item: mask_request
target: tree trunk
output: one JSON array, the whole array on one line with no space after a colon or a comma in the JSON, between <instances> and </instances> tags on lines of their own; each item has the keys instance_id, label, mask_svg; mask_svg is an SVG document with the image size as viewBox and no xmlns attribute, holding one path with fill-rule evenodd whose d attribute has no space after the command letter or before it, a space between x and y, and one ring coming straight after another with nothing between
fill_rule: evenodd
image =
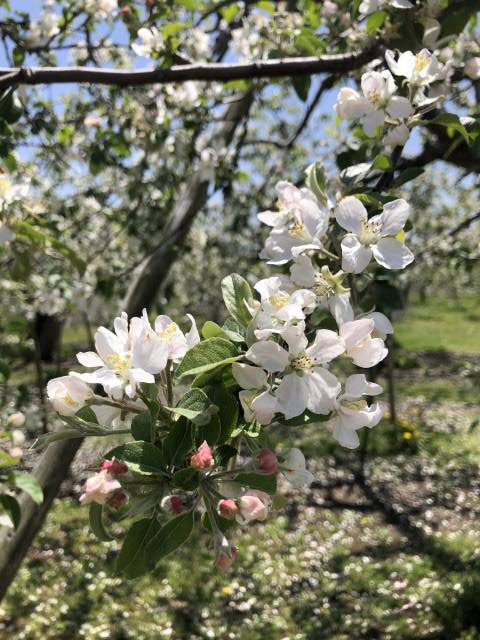
<instances>
[{"instance_id":1,"label":"tree trunk","mask_svg":"<svg viewBox=\"0 0 480 640\"><path fill-rule=\"evenodd\" d=\"M12 534L0 535L0 601L4 596L16 573L29 547L40 528L82 442L82 438L72 440L62 441L50 444L42 456L34 472L44 492L44 502L38 506L25 495L20 498L22 515L18 529ZM163 284L179 250L186 237L196 215L206 202L211 177L205 175L205 168L201 166L194 172L167 220L161 243L156 251L142 265L139 276L131 287L122 308L130 316L139 314L143 307L149 307ZM248 114L253 98L253 92L248 92L227 109L223 127L212 136L211 141L212 146L223 147L230 143L237 127Z\"/></svg>"}]
</instances>

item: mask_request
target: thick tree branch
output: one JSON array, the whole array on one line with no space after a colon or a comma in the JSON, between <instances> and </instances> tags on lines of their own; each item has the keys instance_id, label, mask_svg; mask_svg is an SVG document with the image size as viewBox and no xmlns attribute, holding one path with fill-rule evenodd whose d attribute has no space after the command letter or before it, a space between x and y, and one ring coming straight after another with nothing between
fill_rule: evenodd
<instances>
[{"instance_id":1,"label":"thick tree branch","mask_svg":"<svg viewBox=\"0 0 480 640\"><path fill-rule=\"evenodd\" d=\"M99 69L87 67L42 67L0 68L0 89L15 85L55 84L60 83L86 83L125 86L137 86L141 85L175 83L193 80L226 82L232 80L307 75L327 72L332 74L348 72L359 68L381 54L381 44L376 44L363 51L346 54L327 55L318 57L287 58L243 63L213 63L178 65L166 68L127 71L115 69Z\"/></svg>"}]
</instances>

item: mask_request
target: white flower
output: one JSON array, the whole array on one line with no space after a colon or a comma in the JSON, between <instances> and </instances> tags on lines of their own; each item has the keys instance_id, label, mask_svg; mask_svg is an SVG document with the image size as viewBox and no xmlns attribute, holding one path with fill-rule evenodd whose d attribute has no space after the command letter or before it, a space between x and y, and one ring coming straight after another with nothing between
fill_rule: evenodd
<instances>
[{"instance_id":1,"label":"white flower","mask_svg":"<svg viewBox=\"0 0 480 640\"><path fill-rule=\"evenodd\" d=\"M335 399L333 407L335 414L326 424L332 431L334 438L343 446L350 448L356 448L359 444L359 439L356 431L362 427L372 427L378 424L383 414L382 408L376 403L369 406L362 398L363 394L371 396L380 394L383 390L379 384L368 382L364 374L356 374L348 377L345 386L345 393Z\"/></svg>"},{"instance_id":2,"label":"white flower","mask_svg":"<svg viewBox=\"0 0 480 640\"><path fill-rule=\"evenodd\" d=\"M186 314L192 324L190 329L185 335L181 330L179 326L168 316L164 315L157 316L154 323L154 330L151 327L146 310L144 308L142 317L148 335L157 337L164 346L170 360L177 361L183 357L187 351L200 341L200 337L196 325L194 318L191 314Z\"/></svg>"},{"instance_id":3,"label":"white flower","mask_svg":"<svg viewBox=\"0 0 480 640\"><path fill-rule=\"evenodd\" d=\"M410 208L406 200L400 199L384 204L383 213L368 219L367 212L361 201L353 196L347 196L341 200L336 209L336 219L339 225L349 232L342 240L342 269L349 273L361 273L368 265L373 255L377 263L388 269L402 269L412 262L414 257L411 251L401 242L393 237L402 230L409 216Z\"/></svg>"},{"instance_id":4,"label":"white flower","mask_svg":"<svg viewBox=\"0 0 480 640\"><path fill-rule=\"evenodd\" d=\"M46 2L38 20L31 21L30 26L30 30L26 37L27 44L31 47L42 47L48 44L52 38L60 32L59 23L59 17L53 12L52 2Z\"/></svg>"},{"instance_id":5,"label":"white flower","mask_svg":"<svg viewBox=\"0 0 480 640\"><path fill-rule=\"evenodd\" d=\"M269 424L272 420L273 416L277 409L277 399L271 394L270 389L265 371L257 367L242 363L233 363L232 368L232 375L243 390L239 393L239 397L244 413L245 420L250 423L254 418L261 424Z\"/></svg>"},{"instance_id":6,"label":"white flower","mask_svg":"<svg viewBox=\"0 0 480 640\"><path fill-rule=\"evenodd\" d=\"M160 31L155 27L147 28L144 27L139 29L138 34L137 34L142 43L134 43L131 45L133 50L137 55L145 57L151 57L152 53L161 53L165 46L164 38Z\"/></svg>"},{"instance_id":7,"label":"white flower","mask_svg":"<svg viewBox=\"0 0 480 640\"><path fill-rule=\"evenodd\" d=\"M365 317L373 320L374 324L374 330L372 334L373 337L377 337L385 340L388 334L393 334L394 330L392 325L390 321L383 313L377 312L373 312L366 315Z\"/></svg>"},{"instance_id":8,"label":"white flower","mask_svg":"<svg viewBox=\"0 0 480 640\"><path fill-rule=\"evenodd\" d=\"M81 0L81 7L85 12L94 14L96 18L105 18L116 11L118 8L117 0Z\"/></svg>"},{"instance_id":9,"label":"white flower","mask_svg":"<svg viewBox=\"0 0 480 640\"><path fill-rule=\"evenodd\" d=\"M47 396L51 403L54 410L61 415L68 416L73 415L85 405L86 401L93 397L94 394L91 388L84 382L76 377L70 375L52 379L47 384Z\"/></svg>"},{"instance_id":10,"label":"white flower","mask_svg":"<svg viewBox=\"0 0 480 640\"><path fill-rule=\"evenodd\" d=\"M307 249L317 249L322 246L321 239L328 227L329 215L328 209L319 207L317 200L314 194L307 188L299 189L287 182L279 182L276 188L279 196L278 211L265 211L258 214L259 220L273 228L259 257L268 260L270 264L284 264Z\"/></svg>"},{"instance_id":11,"label":"white flower","mask_svg":"<svg viewBox=\"0 0 480 640\"><path fill-rule=\"evenodd\" d=\"M320 271L314 267L310 258L304 255L296 257L290 269L292 281L297 285L310 289L315 295L317 304L327 308L335 319L338 325L354 319L353 310L350 303L350 296L349 291L342 286L343 273L341 272L333 276L327 266L323 266Z\"/></svg>"},{"instance_id":12,"label":"white flower","mask_svg":"<svg viewBox=\"0 0 480 640\"><path fill-rule=\"evenodd\" d=\"M465 75L466 75L473 80L477 80L480 79L480 57L475 57L469 59L466 63L464 69Z\"/></svg>"},{"instance_id":13,"label":"white flower","mask_svg":"<svg viewBox=\"0 0 480 640\"><path fill-rule=\"evenodd\" d=\"M396 62L393 51L386 51L385 58L393 74L405 77L410 85L414 87L424 87L444 77L446 70L438 61L436 57L428 49L424 49L415 55L410 51L402 52Z\"/></svg>"},{"instance_id":14,"label":"white flower","mask_svg":"<svg viewBox=\"0 0 480 640\"><path fill-rule=\"evenodd\" d=\"M402 123L390 129L384 137L384 141L385 145L392 147L405 145L408 140L410 133L409 129L406 125Z\"/></svg>"},{"instance_id":15,"label":"white flower","mask_svg":"<svg viewBox=\"0 0 480 640\"><path fill-rule=\"evenodd\" d=\"M10 427L18 428L24 425L26 420L25 415L21 412L16 412L8 416L7 421L7 425Z\"/></svg>"},{"instance_id":16,"label":"white flower","mask_svg":"<svg viewBox=\"0 0 480 640\"><path fill-rule=\"evenodd\" d=\"M340 118L359 119L367 135L373 136L377 128L383 126L386 116L396 119L409 117L413 111L412 105L407 98L394 95L397 89L394 79L389 71L378 72L372 71L362 74L361 85L363 96L351 88L342 88L338 95L335 107Z\"/></svg>"},{"instance_id":17,"label":"white flower","mask_svg":"<svg viewBox=\"0 0 480 640\"><path fill-rule=\"evenodd\" d=\"M95 346L98 353L90 352L82 352L77 354L78 361L85 367L99 368L94 372L85 374L72 374L89 383L97 383L102 385L108 395L119 398L125 393L128 397L134 397L136 393L136 388L139 383L155 383L154 374L159 373L165 368L168 356L167 344L157 338L153 338L148 332L143 320L139 318L132 318L129 325L127 314L123 313L114 320L115 334L103 327L99 328L95 335Z\"/></svg>"},{"instance_id":18,"label":"white flower","mask_svg":"<svg viewBox=\"0 0 480 640\"><path fill-rule=\"evenodd\" d=\"M286 324L290 324L305 318L307 314L312 312L315 306L315 294L309 290L303 289L296 290L288 278L289 277L280 275L264 279L257 282L254 288L261 294L261 306L256 316L255 323L255 334L258 339L264 339L270 337L272 333L281 331Z\"/></svg>"},{"instance_id":19,"label":"white flower","mask_svg":"<svg viewBox=\"0 0 480 640\"><path fill-rule=\"evenodd\" d=\"M313 482L314 478L313 474L306 469L305 457L299 448L293 448L288 451L285 459L281 465L281 469L287 480L295 487L309 486Z\"/></svg>"},{"instance_id":20,"label":"white flower","mask_svg":"<svg viewBox=\"0 0 480 640\"><path fill-rule=\"evenodd\" d=\"M330 398L338 393L339 383L336 377L328 371L318 365L333 359L338 353L326 357L326 353L322 353L316 341L312 346L308 347L308 341L304 333L305 323L301 322L296 326L289 326L284 329L281 335L287 343L289 348L288 352L278 344L272 341L259 342L252 345L246 354L248 359L269 372L286 372L275 394L278 400L278 410L284 414L287 419L300 415L307 409L317 414L325 414L329 412Z\"/></svg>"},{"instance_id":21,"label":"white flower","mask_svg":"<svg viewBox=\"0 0 480 640\"><path fill-rule=\"evenodd\" d=\"M381 338L373 337L375 326L374 320L369 317L344 323L340 326L339 333L325 329L321 329L316 332L315 344L323 363L329 362L336 357L343 354L352 359L353 363L358 366L364 368L372 367L385 358L388 352Z\"/></svg>"},{"instance_id":22,"label":"white flower","mask_svg":"<svg viewBox=\"0 0 480 640\"><path fill-rule=\"evenodd\" d=\"M359 7L359 12L360 16L370 15L372 13L376 12L384 6L389 5L395 8L404 9L408 9L413 7L413 4L408 0L363 0Z\"/></svg>"}]
</instances>

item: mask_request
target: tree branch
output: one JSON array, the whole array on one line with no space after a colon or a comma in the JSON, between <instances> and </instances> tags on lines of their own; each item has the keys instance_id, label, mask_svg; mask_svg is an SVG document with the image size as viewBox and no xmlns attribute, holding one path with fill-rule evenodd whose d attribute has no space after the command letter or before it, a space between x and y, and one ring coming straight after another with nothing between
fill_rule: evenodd
<instances>
[{"instance_id":1,"label":"tree branch","mask_svg":"<svg viewBox=\"0 0 480 640\"><path fill-rule=\"evenodd\" d=\"M169 68L161 68L127 71L115 69L99 69L87 67L40 67L0 68L0 90L18 84L25 85L69 83L86 83L125 86L133 86L184 82L192 80L226 82L232 80L277 77L288 77L321 73L345 73L359 68L381 54L381 45L377 43L363 51L347 54L339 54L314 57L289 58L241 63L211 63L176 65Z\"/></svg>"}]
</instances>

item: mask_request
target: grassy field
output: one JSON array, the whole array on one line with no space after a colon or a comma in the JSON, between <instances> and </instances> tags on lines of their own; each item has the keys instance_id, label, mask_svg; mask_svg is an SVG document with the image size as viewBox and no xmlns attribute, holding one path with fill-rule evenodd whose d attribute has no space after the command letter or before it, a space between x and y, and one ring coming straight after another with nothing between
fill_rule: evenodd
<instances>
[{"instance_id":1,"label":"grassy field","mask_svg":"<svg viewBox=\"0 0 480 640\"><path fill-rule=\"evenodd\" d=\"M433 300L423 309L414 308L395 329L399 345L397 425L385 421L369 433L364 482L352 482L360 464L359 453L339 449L320 425L289 431L288 438L304 450L317 480L307 492L293 494L283 486L288 505L263 523L238 530L235 540L239 548L238 560L230 574L215 571L207 539L198 531L183 552L136 582L125 582L111 571L119 543L99 543L88 530L86 509L78 504L76 493L57 502L0 610L0 638L15 640L101 640L152 640L170 638L177 640L384 640L480 640L480 446L478 360L475 356L480 350L474 332L479 316L472 299L453 304ZM440 348L434 338L445 340Z\"/></svg>"},{"instance_id":2,"label":"grassy field","mask_svg":"<svg viewBox=\"0 0 480 640\"><path fill-rule=\"evenodd\" d=\"M480 354L480 302L478 296L472 296L459 299L437 297L429 299L423 303L412 306L400 321L395 323L395 336L403 347L411 351L438 351L443 350L458 353Z\"/></svg>"}]
</instances>

